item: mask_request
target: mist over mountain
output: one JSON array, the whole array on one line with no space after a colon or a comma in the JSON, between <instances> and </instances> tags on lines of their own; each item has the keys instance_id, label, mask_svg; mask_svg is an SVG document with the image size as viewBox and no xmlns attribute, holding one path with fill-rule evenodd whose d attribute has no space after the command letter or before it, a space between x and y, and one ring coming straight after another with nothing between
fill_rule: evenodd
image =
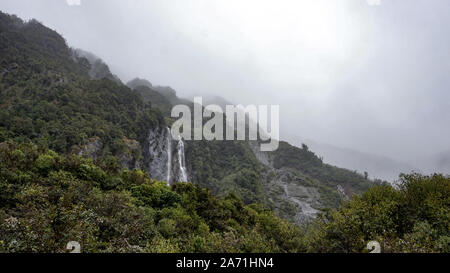
<instances>
[{"instance_id":1,"label":"mist over mountain","mask_svg":"<svg viewBox=\"0 0 450 273\"><path fill-rule=\"evenodd\" d=\"M416 158L413 162L418 166L423 166L423 172L426 173L430 174L435 173L441 173L450 174L450 151L445 151L439 153L422 158Z\"/></svg>"},{"instance_id":2,"label":"mist over mountain","mask_svg":"<svg viewBox=\"0 0 450 273\"><path fill-rule=\"evenodd\" d=\"M86 51L81 49L73 49L72 52L73 52L74 58L84 58L88 60L90 64L89 76L93 79L100 79L107 78L116 82L121 83L121 81L116 75L112 74L109 67L108 66L103 60L92 53Z\"/></svg>"},{"instance_id":3,"label":"mist over mountain","mask_svg":"<svg viewBox=\"0 0 450 273\"><path fill-rule=\"evenodd\" d=\"M28 20L34 18L62 34L71 46L97 54L124 83L137 77L149 79L153 85L171 85L179 97L192 99L195 94L221 96L236 104L280 104L281 130L282 139L298 136L317 142L383 156L413 165L412 160L449 150L450 99L448 91L450 59L448 53L450 38L442 34L450 31L449 15L450 8L447 0L382 1L380 6L369 5L367 0L320 1L286 0L282 5L270 0L226 1L178 1L174 5L166 1L136 1L108 0L82 1L81 5L71 6L64 1L55 1L50 8L48 1L5 0L0 3L0 9Z\"/></svg>"},{"instance_id":4,"label":"mist over mountain","mask_svg":"<svg viewBox=\"0 0 450 273\"><path fill-rule=\"evenodd\" d=\"M417 168L407 163L397 161L388 157L371 154L353 150L351 149L336 147L332 145L322 144L317 143L311 140L302 141L310 147L310 149L313 151L327 163L334 165L343 167L352 170L356 170L363 175L366 171L371 179L380 179L393 182L399 179L399 174L404 173L409 173L415 171L421 171Z\"/></svg>"}]
</instances>

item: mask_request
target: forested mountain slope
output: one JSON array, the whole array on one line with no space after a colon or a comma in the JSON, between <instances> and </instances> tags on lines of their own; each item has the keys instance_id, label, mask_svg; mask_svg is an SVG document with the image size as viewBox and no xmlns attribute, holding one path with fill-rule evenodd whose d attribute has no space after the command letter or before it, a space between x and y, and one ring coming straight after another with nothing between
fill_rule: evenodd
<instances>
[{"instance_id":1,"label":"forested mountain slope","mask_svg":"<svg viewBox=\"0 0 450 273\"><path fill-rule=\"evenodd\" d=\"M74 56L62 37L34 20L26 23L15 17L1 14L0 29L0 62L1 66L0 87L0 141L11 139L20 142L30 141L62 153L74 152L83 154L88 146L98 146L93 156L106 158L110 154L122 159L120 164L127 167L135 167L142 151L132 141L144 141L148 134L147 130L163 122L163 116L143 102L139 93L109 79L91 80L89 73L91 66L87 59Z\"/></svg>"},{"instance_id":2,"label":"forested mountain slope","mask_svg":"<svg viewBox=\"0 0 450 273\"><path fill-rule=\"evenodd\" d=\"M100 161L112 161L125 168L137 168L147 171L150 176L171 183L185 179L210 189L219 196L234 192L247 203L261 203L273 209L280 215L297 222L302 222L316 215L319 210L326 207L337 207L346 196L367 190L371 183L356 173L324 164L313 153L282 143L279 149L269 155L272 163L268 166L259 160L257 151L246 141L186 141L180 151L180 143L168 136L165 129L170 123L169 111L174 104L183 103L193 106L191 102L178 98L175 91L169 87L153 86L148 80L138 79L129 82L127 87L117 80L106 65L92 54L79 50L70 50L61 36L34 20L26 23L13 16L1 14L1 43L0 114L0 141L13 140L20 142L32 142L60 153L73 153ZM179 162L181 152L186 162Z\"/></svg>"}]
</instances>

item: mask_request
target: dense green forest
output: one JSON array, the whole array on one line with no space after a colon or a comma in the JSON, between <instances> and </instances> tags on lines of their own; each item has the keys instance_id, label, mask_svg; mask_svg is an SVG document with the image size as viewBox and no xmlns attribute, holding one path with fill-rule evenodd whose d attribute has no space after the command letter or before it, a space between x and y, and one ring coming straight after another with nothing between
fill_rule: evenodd
<instances>
[{"instance_id":1,"label":"dense green forest","mask_svg":"<svg viewBox=\"0 0 450 273\"><path fill-rule=\"evenodd\" d=\"M121 170L117 164L95 165L92 160L72 155L62 156L50 150L40 148L34 145L5 142L0 144L0 252L63 252L66 243L73 240L80 242L84 252L300 252L364 252L367 241L376 240L382 244L385 252L448 252L450 244L450 180L442 176L424 177L416 174L403 176L401 186L397 189L387 185L373 187L360 196L355 195L338 209L325 212L322 216L305 226L294 225L275 216L273 212L259 205L246 205L232 193L222 198L215 198L208 189L188 183L179 183L172 186L148 178L147 174L139 170Z\"/></svg>"},{"instance_id":2,"label":"dense green forest","mask_svg":"<svg viewBox=\"0 0 450 273\"><path fill-rule=\"evenodd\" d=\"M138 170L122 170L115 164L100 166L95 165L91 160L75 156L61 156L50 150L39 149L37 146L25 144L19 145L9 142L0 143L0 179L0 251L62 252L67 241L76 240L81 243L85 252L266 252L291 252L300 251L300 228L276 217L273 213L258 205L247 206L232 194L220 199L213 197L209 190L187 183L179 183L169 188L166 183L152 180L143 172Z\"/></svg>"},{"instance_id":3,"label":"dense green forest","mask_svg":"<svg viewBox=\"0 0 450 273\"><path fill-rule=\"evenodd\" d=\"M168 116L173 103L190 103L177 97L175 91L169 87L152 86L148 81L137 79L124 85L111 73L106 65L89 54L70 49L59 34L34 20L28 22L0 12L0 252L64 252L66 243L73 240L81 242L83 252L364 252L367 241L378 240L386 252L449 252L450 198L450 178L440 175L428 177L415 174L402 176L400 187L376 183L357 173L325 164L307 147L298 148L281 141L279 149L266 155L270 164L264 164L246 141L186 141L186 160L192 183L176 183L172 185L154 180L145 167L149 130L168 127L172 121ZM301 209L291 202L286 198L284 188L301 187L316 192L318 217L300 225L296 216Z\"/></svg>"}]
</instances>

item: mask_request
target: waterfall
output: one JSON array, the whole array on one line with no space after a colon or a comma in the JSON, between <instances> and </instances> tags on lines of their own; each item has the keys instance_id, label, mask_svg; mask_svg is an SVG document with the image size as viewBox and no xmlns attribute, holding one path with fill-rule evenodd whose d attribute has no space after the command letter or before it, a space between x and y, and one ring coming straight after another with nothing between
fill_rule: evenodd
<instances>
[{"instance_id":1,"label":"waterfall","mask_svg":"<svg viewBox=\"0 0 450 273\"><path fill-rule=\"evenodd\" d=\"M172 142L170 128L167 127L167 182L169 185L171 177L172 161L172 150L171 146Z\"/></svg>"},{"instance_id":2,"label":"waterfall","mask_svg":"<svg viewBox=\"0 0 450 273\"><path fill-rule=\"evenodd\" d=\"M185 165L185 164L184 143L181 137L179 139L177 148L178 152L178 160L179 164L180 176L179 178L180 182L186 182L188 181L186 168Z\"/></svg>"},{"instance_id":3,"label":"waterfall","mask_svg":"<svg viewBox=\"0 0 450 273\"><path fill-rule=\"evenodd\" d=\"M160 127L159 128L151 129L148 138L148 149L143 155L148 158L148 170L150 177L160 181L166 181L168 184L176 182L187 182L188 178L187 169L185 165L185 160L184 141L180 138L177 143L175 138L173 138L170 127ZM178 154L174 155L176 148Z\"/></svg>"}]
</instances>

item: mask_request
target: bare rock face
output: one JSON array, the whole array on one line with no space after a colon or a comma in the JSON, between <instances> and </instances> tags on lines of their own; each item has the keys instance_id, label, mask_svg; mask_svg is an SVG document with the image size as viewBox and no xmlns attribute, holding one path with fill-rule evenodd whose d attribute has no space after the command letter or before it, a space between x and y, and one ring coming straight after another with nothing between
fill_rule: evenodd
<instances>
[{"instance_id":1,"label":"bare rock face","mask_svg":"<svg viewBox=\"0 0 450 273\"><path fill-rule=\"evenodd\" d=\"M141 152L141 147L139 142L135 140L126 138L127 137L123 137L123 141L127 147L126 151L118 157L120 158L119 163L122 169L123 168L134 169L134 168L139 169L141 168L139 160Z\"/></svg>"},{"instance_id":2,"label":"bare rock face","mask_svg":"<svg viewBox=\"0 0 450 273\"><path fill-rule=\"evenodd\" d=\"M349 198L344 189L341 185L337 185L337 190L341 197L346 200L349 200Z\"/></svg>"},{"instance_id":3,"label":"bare rock face","mask_svg":"<svg viewBox=\"0 0 450 273\"><path fill-rule=\"evenodd\" d=\"M97 158L98 154L101 150L103 146L103 144L100 138L98 137L93 137L88 140L87 143L80 147L80 149L77 154L80 156L92 158Z\"/></svg>"},{"instance_id":4,"label":"bare rock face","mask_svg":"<svg viewBox=\"0 0 450 273\"><path fill-rule=\"evenodd\" d=\"M308 185L306 179L299 174L292 170L287 168L282 168L278 169L273 167L273 161L269 152L261 152L258 144L255 140L254 142L249 142L251 148L256 157L264 167L263 176L264 174L264 187L268 194L269 200L277 213L281 216L289 219L300 224L305 223L316 217L322 205L320 201L321 196L317 188Z\"/></svg>"},{"instance_id":5,"label":"bare rock face","mask_svg":"<svg viewBox=\"0 0 450 273\"><path fill-rule=\"evenodd\" d=\"M149 173L150 177L162 181L167 181L168 173L168 168L166 168L168 160L169 154L168 152L170 143L167 140L167 132L161 128L150 129L148 134L147 142L144 147L144 155L146 168Z\"/></svg>"}]
</instances>

